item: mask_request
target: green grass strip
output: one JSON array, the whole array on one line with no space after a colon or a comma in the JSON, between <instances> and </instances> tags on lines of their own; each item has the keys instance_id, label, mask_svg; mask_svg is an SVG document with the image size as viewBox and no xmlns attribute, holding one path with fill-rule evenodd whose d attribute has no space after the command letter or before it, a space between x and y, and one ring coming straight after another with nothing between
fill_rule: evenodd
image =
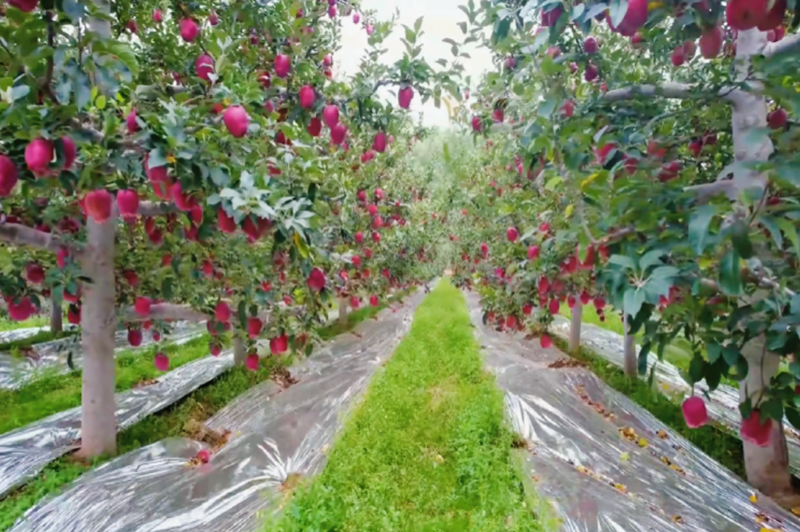
<instances>
[{"instance_id":1,"label":"green grass strip","mask_svg":"<svg viewBox=\"0 0 800 532\"><path fill-rule=\"evenodd\" d=\"M241 394L269 378L278 365L286 366L291 364L292 357L280 358L270 357L263 360L258 371L254 372L238 367L233 368L164 410L147 417L138 423L121 432L118 436L118 454L123 454L172 436L186 436L184 429L190 420L200 422L207 420ZM0 501L0 532L10 529L16 520L45 496L57 494L66 486L91 468L108 461L114 457L99 457L90 462L76 461L70 456L65 456L51 463L36 477ZM359 313L351 313L346 328L336 327L341 332L352 330L358 323L375 315L379 310L371 308ZM130 361L124 356L123 367L139 369L130 370L128 381L137 380L149 371L144 365L140 367L135 359L140 357L134 354ZM182 350L192 353L194 343L203 340L206 354L208 338L201 338L177 347L170 359L173 369L182 355ZM153 367L151 352L150 356L141 355L149 367ZM325 336L332 326L318 329L319 336ZM120 360L117 365L117 389L120 385ZM76 381L80 393L80 377ZM60 379L67 378L63 374Z\"/></svg>"},{"instance_id":2,"label":"green grass strip","mask_svg":"<svg viewBox=\"0 0 800 532\"><path fill-rule=\"evenodd\" d=\"M265 525L269 531L432 531L530 531L543 529L525 491L517 460L512 456L514 437L504 420L503 397L492 376L484 371L463 296L445 280L421 303L410 331L384 370L376 375L362 403L347 422L340 439L334 446L325 469L318 479L300 485L282 517Z\"/></svg>"},{"instance_id":3,"label":"green grass strip","mask_svg":"<svg viewBox=\"0 0 800 532\"><path fill-rule=\"evenodd\" d=\"M23 321L15 321L4 317L0 317L0 332L2 332L26 328L40 327L50 325L50 319L46 316L35 316Z\"/></svg>"},{"instance_id":4,"label":"green grass strip","mask_svg":"<svg viewBox=\"0 0 800 532\"><path fill-rule=\"evenodd\" d=\"M716 423L696 429L688 429L683 416L680 404L658 390L650 387L645 379L627 377L622 370L605 359L587 349L582 347L580 353L575 357L587 363L590 370L612 388L625 395L722 465L741 478L746 478L744 469L743 448L741 440L724 427ZM555 338L556 344L566 353L568 349L565 341Z\"/></svg>"}]
</instances>

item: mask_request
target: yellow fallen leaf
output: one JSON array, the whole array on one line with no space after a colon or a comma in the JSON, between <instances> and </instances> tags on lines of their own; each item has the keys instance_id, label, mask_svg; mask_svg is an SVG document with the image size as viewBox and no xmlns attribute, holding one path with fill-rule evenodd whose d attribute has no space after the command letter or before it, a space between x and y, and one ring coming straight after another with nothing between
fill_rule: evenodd
<instances>
[{"instance_id":1,"label":"yellow fallen leaf","mask_svg":"<svg viewBox=\"0 0 800 532\"><path fill-rule=\"evenodd\" d=\"M756 503L758 499L756 494L751 494L751 495L749 498L749 499L752 503Z\"/></svg>"},{"instance_id":2,"label":"yellow fallen leaf","mask_svg":"<svg viewBox=\"0 0 800 532\"><path fill-rule=\"evenodd\" d=\"M794 515L799 516L800 516L800 508L792 508L791 511Z\"/></svg>"},{"instance_id":3,"label":"yellow fallen leaf","mask_svg":"<svg viewBox=\"0 0 800 532\"><path fill-rule=\"evenodd\" d=\"M639 447L643 448L647 446L648 445L648 441L644 438L640 438L637 443Z\"/></svg>"},{"instance_id":4,"label":"yellow fallen leaf","mask_svg":"<svg viewBox=\"0 0 800 532\"><path fill-rule=\"evenodd\" d=\"M623 452L621 455L621 460L623 463L628 462L628 461L630 458L630 454L627 452Z\"/></svg>"}]
</instances>

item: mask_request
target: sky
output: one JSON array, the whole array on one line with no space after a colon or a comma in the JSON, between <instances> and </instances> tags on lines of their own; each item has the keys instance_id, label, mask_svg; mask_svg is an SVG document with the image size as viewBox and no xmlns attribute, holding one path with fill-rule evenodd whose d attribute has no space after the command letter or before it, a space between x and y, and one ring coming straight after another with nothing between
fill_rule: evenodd
<instances>
[{"instance_id":1,"label":"sky","mask_svg":"<svg viewBox=\"0 0 800 532\"><path fill-rule=\"evenodd\" d=\"M422 55L433 68L442 68L434 62L440 58L445 58L449 61L453 58L449 45L441 40L448 37L460 42L465 38L456 23L466 20L466 15L457 7L461 4L466 4L466 0L361 0L362 10L376 10L376 17L380 20L389 20L397 9L400 13L394 31L383 45L388 51L385 55L384 63L393 63L402 56L404 48L400 41L404 31L402 25L412 26L419 17L423 17L422 29L424 33L419 42L422 46ZM367 46L367 37L362 21L358 24L353 24L351 18L343 19L343 36L342 50L335 59L339 70L339 76L348 76L357 72L360 61ZM431 99L423 106L420 97L416 94L410 109L412 113L422 113L424 126L446 126L449 120L445 105L438 110ZM483 72L491 68L491 56L488 50L476 48L464 49L471 55L471 59L461 58L467 73L471 74L474 81ZM383 96L390 97L384 91Z\"/></svg>"}]
</instances>

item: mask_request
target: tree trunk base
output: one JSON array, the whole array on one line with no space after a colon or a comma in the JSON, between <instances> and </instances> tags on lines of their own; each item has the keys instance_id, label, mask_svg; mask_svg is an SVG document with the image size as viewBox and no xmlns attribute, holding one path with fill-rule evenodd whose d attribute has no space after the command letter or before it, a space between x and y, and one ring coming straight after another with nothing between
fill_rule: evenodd
<instances>
[{"instance_id":1,"label":"tree trunk base","mask_svg":"<svg viewBox=\"0 0 800 532\"><path fill-rule=\"evenodd\" d=\"M243 340L237 337L234 340L234 364L237 366L244 366L246 362L247 354Z\"/></svg>"},{"instance_id":2,"label":"tree trunk base","mask_svg":"<svg viewBox=\"0 0 800 532\"><path fill-rule=\"evenodd\" d=\"M773 423L773 431L770 444L763 448L747 442L743 442L745 467L748 483L789 510L800 507L800 495L792 485L792 479L788 469L788 452L786 439L782 423Z\"/></svg>"},{"instance_id":3,"label":"tree trunk base","mask_svg":"<svg viewBox=\"0 0 800 532\"><path fill-rule=\"evenodd\" d=\"M572 313L570 329L569 346L570 354L574 355L578 354L580 347L581 330L583 306L579 300L572 309Z\"/></svg>"}]
</instances>

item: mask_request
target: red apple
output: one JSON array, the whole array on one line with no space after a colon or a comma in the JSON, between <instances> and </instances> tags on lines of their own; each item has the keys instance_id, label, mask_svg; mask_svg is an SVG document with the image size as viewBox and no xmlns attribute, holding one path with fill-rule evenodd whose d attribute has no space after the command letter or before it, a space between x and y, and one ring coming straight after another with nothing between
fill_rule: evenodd
<instances>
[{"instance_id":1,"label":"red apple","mask_svg":"<svg viewBox=\"0 0 800 532\"><path fill-rule=\"evenodd\" d=\"M284 78L287 77L291 68L291 64L290 60L288 56L283 54L277 54L274 60L274 66L276 75L280 78Z\"/></svg>"},{"instance_id":2,"label":"red apple","mask_svg":"<svg viewBox=\"0 0 800 532\"><path fill-rule=\"evenodd\" d=\"M85 198L86 214L92 218L97 223L104 223L110 218L112 209L112 203L113 199L110 193L104 189L97 189L86 194Z\"/></svg>"},{"instance_id":3,"label":"red apple","mask_svg":"<svg viewBox=\"0 0 800 532\"><path fill-rule=\"evenodd\" d=\"M768 11L768 0L728 0L726 8L726 20L729 27L735 30L748 30L754 28L763 20L767 17Z\"/></svg>"},{"instance_id":4,"label":"red apple","mask_svg":"<svg viewBox=\"0 0 800 532\"><path fill-rule=\"evenodd\" d=\"M323 111L323 118L327 126L332 129L339 123L339 110L337 106L332 104L328 104L330 105L326 105Z\"/></svg>"},{"instance_id":5,"label":"red apple","mask_svg":"<svg viewBox=\"0 0 800 532\"><path fill-rule=\"evenodd\" d=\"M245 110L240 105L233 105L226 109L223 115L223 120L229 132L236 138L241 138L246 134L249 122L249 118Z\"/></svg>"},{"instance_id":6,"label":"red apple","mask_svg":"<svg viewBox=\"0 0 800 532\"><path fill-rule=\"evenodd\" d=\"M705 31L701 36L699 40L699 45L702 56L707 59L713 59L718 56L722 48L724 37L724 33L721 26L718 25Z\"/></svg>"},{"instance_id":7,"label":"red apple","mask_svg":"<svg viewBox=\"0 0 800 532\"><path fill-rule=\"evenodd\" d=\"M133 190L119 190L117 193L117 203L120 214L124 217L134 217L138 216L139 200L138 194Z\"/></svg>"},{"instance_id":8,"label":"red apple","mask_svg":"<svg viewBox=\"0 0 800 532\"><path fill-rule=\"evenodd\" d=\"M180 34L184 41L189 42L193 42L197 37L200 31L199 27L195 21L189 18L185 18L180 21Z\"/></svg>"},{"instance_id":9,"label":"red apple","mask_svg":"<svg viewBox=\"0 0 800 532\"><path fill-rule=\"evenodd\" d=\"M0 197L4 197L9 195L15 186L18 180L18 171L16 166L10 158L4 155L0 155Z\"/></svg>"},{"instance_id":10,"label":"red apple","mask_svg":"<svg viewBox=\"0 0 800 532\"><path fill-rule=\"evenodd\" d=\"M210 76L214 71L215 62L213 58L208 54L204 53L198 57L195 62L195 69L197 76L206 81L210 81Z\"/></svg>"},{"instance_id":11,"label":"red apple","mask_svg":"<svg viewBox=\"0 0 800 532\"><path fill-rule=\"evenodd\" d=\"M308 127L307 125L307 130L312 137L318 137L321 133L322 125L322 121L317 117L312 117L309 122Z\"/></svg>"},{"instance_id":12,"label":"red apple","mask_svg":"<svg viewBox=\"0 0 800 532\"><path fill-rule=\"evenodd\" d=\"M26 147L24 157L28 167L36 176L41 176L46 173L49 163L53 160L54 154L54 147L51 141L41 138L37 138L30 142Z\"/></svg>"},{"instance_id":13,"label":"red apple","mask_svg":"<svg viewBox=\"0 0 800 532\"><path fill-rule=\"evenodd\" d=\"M769 113L767 116L767 120L768 126L772 129L780 129L785 127L788 121L788 115L786 111L781 108L777 108Z\"/></svg>"},{"instance_id":14,"label":"red apple","mask_svg":"<svg viewBox=\"0 0 800 532\"><path fill-rule=\"evenodd\" d=\"M400 89L398 93L398 103L400 107L404 109L408 109L413 98L414 94L413 88L409 85L408 85Z\"/></svg>"},{"instance_id":15,"label":"red apple","mask_svg":"<svg viewBox=\"0 0 800 532\"><path fill-rule=\"evenodd\" d=\"M315 93L313 88L308 85L304 85L299 92L299 98L300 104L303 109L310 109L313 107L315 100Z\"/></svg>"},{"instance_id":16,"label":"red apple","mask_svg":"<svg viewBox=\"0 0 800 532\"><path fill-rule=\"evenodd\" d=\"M39 0L8 0L9 5L18 9L24 12L30 12L34 10L38 6Z\"/></svg>"},{"instance_id":17,"label":"red apple","mask_svg":"<svg viewBox=\"0 0 800 532\"><path fill-rule=\"evenodd\" d=\"M787 0L775 0L773 6L761 20L757 24L757 28L762 31L768 31L774 29L782 24L785 14L787 6Z\"/></svg>"}]
</instances>

